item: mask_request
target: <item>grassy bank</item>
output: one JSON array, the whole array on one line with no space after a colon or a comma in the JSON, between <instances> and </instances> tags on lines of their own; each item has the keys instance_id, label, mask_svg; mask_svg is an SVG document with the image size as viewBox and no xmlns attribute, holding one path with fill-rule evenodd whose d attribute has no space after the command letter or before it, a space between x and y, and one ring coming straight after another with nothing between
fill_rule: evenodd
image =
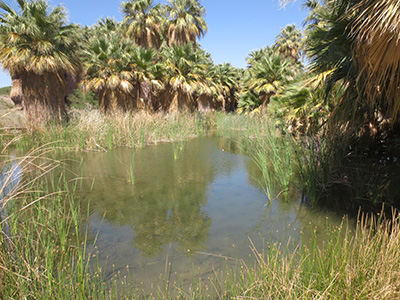
<instances>
[{"instance_id":1,"label":"grassy bank","mask_svg":"<svg viewBox=\"0 0 400 300\"><path fill-rule=\"evenodd\" d=\"M28 149L41 146L56 141L65 148L75 151L102 151L111 149L119 146L136 147L142 147L149 144L155 144L163 142L177 141L204 135L208 126L207 120L200 114L179 113L166 115L161 113L156 114L136 113L121 113L110 115L105 115L96 110L80 110L73 113L68 124L64 125L60 124L49 125L44 128L30 128L24 133L18 137L18 142L16 146L23 149ZM2 142L4 143L6 137L4 135Z\"/></svg>"},{"instance_id":2,"label":"grassy bank","mask_svg":"<svg viewBox=\"0 0 400 300\"><path fill-rule=\"evenodd\" d=\"M56 177L51 173L60 163L47 158L50 151L47 147L36 149L27 153L24 157L20 158L2 156L1 165L2 172L0 188L2 197L1 202L0 271L0 299L83 299L90 295L103 293L102 284L93 289L86 258L91 254L86 253L85 246L87 239L85 232L81 227L83 217L79 205L74 198L75 183L67 182L64 176Z\"/></svg>"},{"instance_id":3,"label":"grassy bank","mask_svg":"<svg viewBox=\"0 0 400 300\"><path fill-rule=\"evenodd\" d=\"M239 299L398 299L400 295L399 263L400 251L400 237L399 216L396 212L390 221L375 217L361 216L355 230L351 228L345 223L340 227L326 227L328 236L322 247L317 247L316 228L313 229L314 233L313 237L307 244L299 245L294 253L289 253L284 245L271 245L260 252L253 248L256 264L249 266L245 266L237 277L230 280L230 285L226 287L228 298Z\"/></svg>"}]
</instances>

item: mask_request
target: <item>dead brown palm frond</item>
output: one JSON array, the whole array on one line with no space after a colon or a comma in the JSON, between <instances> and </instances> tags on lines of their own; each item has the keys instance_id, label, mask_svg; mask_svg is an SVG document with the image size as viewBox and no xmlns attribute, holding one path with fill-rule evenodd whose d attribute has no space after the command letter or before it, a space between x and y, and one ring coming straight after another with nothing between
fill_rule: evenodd
<instances>
[{"instance_id":1,"label":"dead brown palm frond","mask_svg":"<svg viewBox=\"0 0 400 300\"><path fill-rule=\"evenodd\" d=\"M282 8L283 8L288 4L291 2L295 2L297 0L279 0L279 3Z\"/></svg>"},{"instance_id":2,"label":"dead brown palm frond","mask_svg":"<svg viewBox=\"0 0 400 300\"><path fill-rule=\"evenodd\" d=\"M364 92L359 96L366 97L367 101L374 105L377 100L383 96L387 101L387 109L393 119L394 123L399 122L400 103L400 2L397 0L363 0L354 6L353 10L358 16L353 23L351 34L355 37L354 53L358 60L359 66L361 71L358 79Z\"/></svg>"}]
</instances>

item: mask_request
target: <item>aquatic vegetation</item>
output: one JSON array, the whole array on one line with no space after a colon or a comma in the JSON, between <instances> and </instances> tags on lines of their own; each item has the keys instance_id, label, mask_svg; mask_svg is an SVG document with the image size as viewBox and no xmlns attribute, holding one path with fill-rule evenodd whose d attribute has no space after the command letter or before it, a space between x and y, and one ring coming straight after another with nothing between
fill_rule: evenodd
<instances>
[{"instance_id":1,"label":"aquatic vegetation","mask_svg":"<svg viewBox=\"0 0 400 300\"><path fill-rule=\"evenodd\" d=\"M306 299L315 297L338 298L348 298L354 295L362 299L377 297L384 299L398 298L398 276L400 249L398 242L400 234L398 216L395 211L391 220L361 217L356 229L346 223L339 227L326 226L327 236L322 243L315 227L311 227L312 235L311 240L303 239L299 245L266 243L260 251L253 246L254 262L238 261L227 266L226 270L215 271L207 280L194 277L190 287L179 280L179 274L174 274L174 281L168 281L169 267L167 260L165 276L161 276L158 287L153 291L143 290L140 285L132 285L129 276L116 271L111 280L105 280L103 268L89 262L97 259L96 232L90 231L87 222L90 207L86 204L82 206L77 195L77 189L82 183L81 179L70 180L63 168L57 174L53 172L62 162L50 158L58 142L35 148L19 159L5 154L10 149L2 149L1 166L8 165L14 160L19 164L23 175L19 184L2 199L5 204L2 211L0 246L0 293L3 298L19 298L23 297L45 298L50 294L59 299L93 298L97 299L142 298L149 299L185 299L214 298L227 299L244 297L263 298ZM223 132L237 128L245 150L259 156L261 171L263 165L269 168L264 170L275 186L270 188L272 200L276 186L287 187L295 170L294 157L304 158L308 165L319 157L307 156L305 149L318 149L324 146L310 143L302 148L296 147L290 135L283 135L259 116L224 116L216 114L209 117L209 122L214 123ZM119 130L130 133L134 125L139 130L135 136L144 141L164 141L161 136L174 139L188 136L188 132L203 122L195 116L181 120L176 116L156 116L157 127L149 117L147 130L140 120L131 120L128 116L117 125L102 116L90 129L84 128L84 119L79 119L82 137L85 131L88 144L94 135L98 149L115 145L112 136L98 138L102 135L96 130ZM143 163L135 156L129 158L129 164L125 165L128 181L134 184L136 171ZM137 237L144 251L154 251L147 248L146 240L148 228L139 228L145 235ZM187 224L193 224L194 217L190 214L179 219L182 228L187 228ZM310 176L307 185L312 183L314 169L305 170L300 165L300 173ZM152 220L155 212L150 209L139 214ZM54 138L55 134L39 137L40 143ZM198 227L210 226L210 221L200 219ZM25 147L29 144L25 136L16 141ZM222 145L227 151L236 144L231 141ZM180 131L176 127L181 123L189 125ZM148 133L158 127L158 135ZM277 183L276 174L285 179ZM168 119L171 124L162 123L163 117ZM94 112L85 116L98 117ZM174 209L184 210L179 205ZM5 187L4 180L1 189Z\"/></svg>"},{"instance_id":2,"label":"aquatic vegetation","mask_svg":"<svg viewBox=\"0 0 400 300\"><path fill-rule=\"evenodd\" d=\"M125 146L135 148L139 148L151 144L156 144L162 142L179 141L206 134L206 126L199 115L186 113L179 113L167 115L160 113L155 114L139 113L117 113L113 115L103 115L98 110L77 111L72 116L68 126L64 126L55 124L22 135L21 140L15 146L24 149L35 147L51 142L58 141L60 145L72 151L105 151L120 146Z\"/></svg>"},{"instance_id":3,"label":"aquatic vegetation","mask_svg":"<svg viewBox=\"0 0 400 300\"><path fill-rule=\"evenodd\" d=\"M244 264L236 277L231 276L230 285L226 286L227 298L284 299L347 299L351 298L362 299L371 299L376 297L382 299L395 299L400 296L399 291L400 280L398 274L400 250L399 243L400 237L399 214L395 211L392 218L386 219L381 216L361 215L355 230L344 221L342 227L326 227L328 236L323 246L317 246L317 239L315 234L308 243L304 242L292 253L288 253L286 245L278 244L268 245L260 252L253 247L254 259L254 264ZM316 227L309 229L317 232Z\"/></svg>"},{"instance_id":4,"label":"aquatic vegetation","mask_svg":"<svg viewBox=\"0 0 400 300\"><path fill-rule=\"evenodd\" d=\"M282 134L274 127L270 126L265 129L266 133L265 136L258 136L255 138L250 138L249 141L250 146L248 151L261 170L264 178L264 184L268 197L271 201L282 195L286 200L287 198L292 178L294 174L293 152L290 134Z\"/></svg>"}]
</instances>

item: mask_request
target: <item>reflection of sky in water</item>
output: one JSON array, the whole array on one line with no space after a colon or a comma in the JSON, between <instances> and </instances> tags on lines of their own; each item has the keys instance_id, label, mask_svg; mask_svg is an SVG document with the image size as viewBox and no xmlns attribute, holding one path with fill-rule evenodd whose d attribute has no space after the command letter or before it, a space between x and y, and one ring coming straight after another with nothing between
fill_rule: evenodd
<instances>
[{"instance_id":1,"label":"reflection of sky in water","mask_svg":"<svg viewBox=\"0 0 400 300\"><path fill-rule=\"evenodd\" d=\"M177 272L184 283L192 281L193 275L207 277L213 269L224 269L229 262L217 255L222 255L228 257L246 259L251 253L249 237L258 249L263 248L263 242L285 241L290 237L295 244L300 241L300 231L308 232L309 222L324 227L326 214L312 210L295 200L286 202L277 200L269 203L262 189L256 184L259 174L257 168L249 158L241 155L228 152L234 148L230 141L219 138L200 138L188 142L175 161L172 144L163 144L138 150L134 155L130 149L118 149L113 152L87 155L84 159L83 168L83 176L96 178L93 191L83 195L83 206L87 207L86 200L90 200L91 213L90 228L93 237L98 234L97 245L99 252L99 264L108 266L106 272L110 275L113 268L124 273L129 264L131 278L147 286L158 283L160 275L170 278ZM134 162L134 185L130 184L132 162ZM331 223L337 223L341 220L331 214ZM166 262L170 265L166 273ZM88 181L87 191L92 182Z\"/></svg>"},{"instance_id":2,"label":"reflection of sky in water","mask_svg":"<svg viewBox=\"0 0 400 300\"><path fill-rule=\"evenodd\" d=\"M14 159L9 166L6 166L2 171L1 169L0 178L0 205L2 204L2 200L11 192L16 189L22 175L22 171L20 166Z\"/></svg>"}]
</instances>

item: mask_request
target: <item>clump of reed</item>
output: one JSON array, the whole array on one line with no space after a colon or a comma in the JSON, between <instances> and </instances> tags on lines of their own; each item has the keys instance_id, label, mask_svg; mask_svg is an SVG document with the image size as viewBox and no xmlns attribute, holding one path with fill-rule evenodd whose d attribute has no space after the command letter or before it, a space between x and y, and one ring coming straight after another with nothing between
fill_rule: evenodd
<instances>
[{"instance_id":1,"label":"clump of reed","mask_svg":"<svg viewBox=\"0 0 400 300\"><path fill-rule=\"evenodd\" d=\"M293 161L294 153L293 145L291 136L282 132L277 130L274 126L268 125L264 127L263 134L258 133L258 135L249 139L249 152L251 156L260 169L262 173L264 181L262 184L270 201L282 195L286 200L288 197L289 189L294 173L294 165Z\"/></svg>"},{"instance_id":2,"label":"clump of reed","mask_svg":"<svg viewBox=\"0 0 400 300\"><path fill-rule=\"evenodd\" d=\"M394 213L392 219L386 220L378 216L361 216L354 232L348 224L344 223L339 227L327 227L327 238L321 247L317 244L316 227L311 241L300 246L292 253L288 253L287 246L278 244L271 245L261 253L253 247L255 265L244 265L239 274L235 276L235 280L228 280L229 285L225 287L227 294L226 299L367 299L400 299L400 232L399 213Z\"/></svg>"},{"instance_id":3,"label":"clump of reed","mask_svg":"<svg viewBox=\"0 0 400 300\"><path fill-rule=\"evenodd\" d=\"M213 123L216 128L218 133L224 134L229 134L233 132L239 132L243 135L248 137L257 136L265 136L266 132L265 131L269 126L272 123L270 119L264 115L260 114L251 114L249 115L237 114L215 113L213 117Z\"/></svg>"},{"instance_id":4,"label":"clump of reed","mask_svg":"<svg viewBox=\"0 0 400 300\"><path fill-rule=\"evenodd\" d=\"M372 211L377 212L381 209L382 205L399 207L400 191L398 187L400 180L400 161L398 157L400 145L396 139L381 141L376 145L357 138L350 138L344 134L339 133L335 136L305 136L294 140L296 145L294 149L305 200L313 205L320 205L342 210L356 214L360 207L365 211Z\"/></svg>"},{"instance_id":5,"label":"clump of reed","mask_svg":"<svg viewBox=\"0 0 400 300\"><path fill-rule=\"evenodd\" d=\"M89 261L95 253L88 253L86 246L89 242L87 232L81 228L82 221L79 203L73 197L77 182L68 182L63 175L55 177L52 172L61 163L49 158L50 146L46 145L30 151L23 158L9 157L3 147L0 159L1 180L0 185L1 194L0 203L0 299L80 299L95 298L106 294L106 290L101 283L101 268L92 273L89 269Z\"/></svg>"},{"instance_id":6,"label":"clump of reed","mask_svg":"<svg viewBox=\"0 0 400 300\"><path fill-rule=\"evenodd\" d=\"M126 113L121 112L110 115L105 115L96 110L80 110L71 114L71 118L68 124L50 124L42 128L33 128L24 135L22 139L18 144L19 147L28 148L36 147L52 141L62 141L62 145L76 151L84 151L89 150L102 151L121 146L133 147L137 148L150 144L156 144L162 142L178 141L206 134L206 125L203 121L205 120L198 114L183 113L165 114L161 113L149 114L144 112Z\"/></svg>"},{"instance_id":7,"label":"clump of reed","mask_svg":"<svg viewBox=\"0 0 400 300\"><path fill-rule=\"evenodd\" d=\"M224 136L233 136L226 132L239 132L234 138L239 141L243 151L247 153L254 161L261 171L264 180L260 183L271 201L276 198L282 196L287 200L290 184L291 186L295 168L295 144L291 135L287 133L282 129L276 127L274 123L264 115L259 114L245 115L217 115L215 116L218 132Z\"/></svg>"}]
</instances>

